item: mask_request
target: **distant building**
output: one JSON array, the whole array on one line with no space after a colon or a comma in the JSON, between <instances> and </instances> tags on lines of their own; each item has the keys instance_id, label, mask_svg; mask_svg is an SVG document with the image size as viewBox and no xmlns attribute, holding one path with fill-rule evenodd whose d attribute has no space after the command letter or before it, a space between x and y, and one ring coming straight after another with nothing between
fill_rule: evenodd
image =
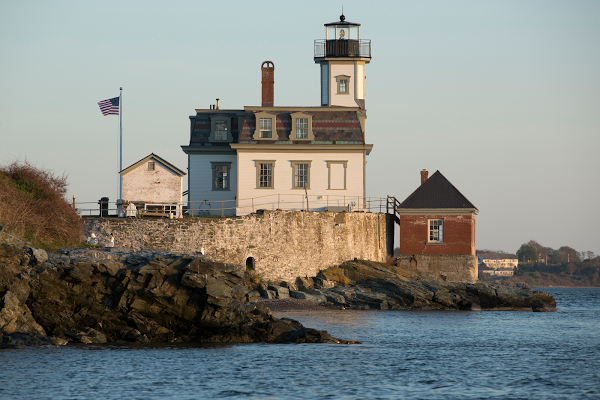
<instances>
[{"instance_id":1,"label":"distant building","mask_svg":"<svg viewBox=\"0 0 600 400\"><path fill-rule=\"evenodd\" d=\"M496 252L484 251L477 251L477 255L481 258L483 264L487 269L485 272L491 275L504 276L510 276L514 275L514 270L518 265L518 259L516 255ZM479 271L481 279L482 270L480 267Z\"/></svg>"},{"instance_id":2,"label":"distant building","mask_svg":"<svg viewBox=\"0 0 600 400\"><path fill-rule=\"evenodd\" d=\"M119 206L119 216L138 216L140 212L147 215L168 217L169 213L178 218L182 216L182 180L185 173L162 158L153 153L119 172L122 176L123 182L123 198Z\"/></svg>"}]
</instances>

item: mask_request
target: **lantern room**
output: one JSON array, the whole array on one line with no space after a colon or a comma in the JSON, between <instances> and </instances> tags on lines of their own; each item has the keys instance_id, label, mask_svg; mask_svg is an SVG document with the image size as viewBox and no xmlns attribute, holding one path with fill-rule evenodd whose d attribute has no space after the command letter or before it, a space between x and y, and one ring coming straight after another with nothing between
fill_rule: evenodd
<instances>
[{"instance_id":1,"label":"lantern room","mask_svg":"<svg viewBox=\"0 0 600 400\"><path fill-rule=\"evenodd\" d=\"M346 21L343 13L340 17L340 21L324 24L326 28L325 36L326 40L315 40L315 58L328 57L354 57L371 58L370 40L360 40L359 33L360 24Z\"/></svg>"}]
</instances>

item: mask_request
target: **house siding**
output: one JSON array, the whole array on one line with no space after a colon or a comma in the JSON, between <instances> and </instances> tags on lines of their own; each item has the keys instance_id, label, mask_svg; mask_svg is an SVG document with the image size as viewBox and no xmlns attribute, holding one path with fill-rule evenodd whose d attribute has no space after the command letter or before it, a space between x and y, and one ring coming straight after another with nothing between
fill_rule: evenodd
<instances>
[{"instance_id":1,"label":"house siding","mask_svg":"<svg viewBox=\"0 0 600 400\"><path fill-rule=\"evenodd\" d=\"M331 71L330 76L330 96L331 100L330 105L333 106L356 107L355 96L355 81L354 77L355 75L354 64L350 62L349 63L339 64L330 64ZM348 94L338 94L338 83L336 77L340 75L345 75L350 77L348 80L349 87L348 88Z\"/></svg>"},{"instance_id":2,"label":"house siding","mask_svg":"<svg viewBox=\"0 0 600 400\"><path fill-rule=\"evenodd\" d=\"M292 165L292 160L302 160L311 161L310 174L310 187L307 191L309 196L309 204L311 209L323 208L327 206L342 206L351 202L362 203L363 189L363 158L361 150L352 153L326 152L286 152L282 153L266 152L239 152L238 159L239 164L238 215L242 215L253 211L246 208L263 209L302 209L305 193L303 189L292 189L293 170ZM274 189L268 189L256 187L256 160L274 160ZM346 189L328 190L329 180L328 161L346 161ZM321 200L313 196L323 196Z\"/></svg>"},{"instance_id":3,"label":"house siding","mask_svg":"<svg viewBox=\"0 0 600 400\"><path fill-rule=\"evenodd\" d=\"M155 171L148 171L148 163L146 162L140 165L136 168L124 174L123 175L123 191L122 196L124 201L141 201L159 203L181 203L182 199L182 177L169 169L155 159L151 160L155 163Z\"/></svg>"},{"instance_id":4,"label":"house siding","mask_svg":"<svg viewBox=\"0 0 600 400\"><path fill-rule=\"evenodd\" d=\"M188 207L202 210L204 214L215 215L220 215L222 212L222 204L225 210L224 215L235 215L235 199L237 188L237 163L235 154L189 154L189 182ZM211 162L231 162L229 182L230 190L212 190L212 183L213 172ZM210 204L206 204L206 199Z\"/></svg>"}]
</instances>

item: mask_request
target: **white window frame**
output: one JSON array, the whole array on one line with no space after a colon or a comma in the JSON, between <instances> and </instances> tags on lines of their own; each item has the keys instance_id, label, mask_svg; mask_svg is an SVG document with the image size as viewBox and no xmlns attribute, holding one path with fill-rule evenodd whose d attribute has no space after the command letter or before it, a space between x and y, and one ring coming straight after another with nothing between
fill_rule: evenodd
<instances>
[{"instance_id":1,"label":"white window frame","mask_svg":"<svg viewBox=\"0 0 600 400\"><path fill-rule=\"evenodd\" d=\"M428 243L443 243L444 235L444 220L441 218L437 218L433 219L428 219Z\"/></svg>"}]
</instances>

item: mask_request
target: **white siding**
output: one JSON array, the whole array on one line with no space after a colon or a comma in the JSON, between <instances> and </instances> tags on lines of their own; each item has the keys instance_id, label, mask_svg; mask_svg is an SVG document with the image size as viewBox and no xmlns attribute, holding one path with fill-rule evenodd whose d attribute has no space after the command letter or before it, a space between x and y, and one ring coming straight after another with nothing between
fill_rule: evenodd
<instances>
[{"instance_id":1,"label":"white siding","mask_svg":"<svg viewBox=\"0 0 600 400\"><path fill-rule=\"evenodd\" d=\"M201 209L213 215L220 215L222 206L229 209L224 213L230 215L235 214L235 199L237 188L237 175L236 156L231 154L189 154L189 188L188 201L193 202L189 204L191 208L193 204L194 209ZM213 171L211 167L211 162L231 162L229 182L230 190L212 190L212 183ZM210 205L205 202L206 199Z\"/></svg>"},{"instance_id":2,"label":"white siding","mask_svg":"<svg viewBox=\"0 0 600 400\"><path fill-rule=\"evenodd\" d=\"M365 99L365 94L364 87L365 83L364 68L364 64L360 63L356 63L356 98L359 99Z\"/></svg>"},{"instance_id":3,"label":"white siding","mask_svg":"<svg viewBox=\"0 0 600 400\"><path fill-rule=\"evenodd\" d=\"M354 80L354 64L351 63L339 64L330 63L331 70L330 89L331 106L336 106L355 107L356 105L354 94L355 93ZM337 94L338 86L336 77L340 75L349 76L349 94Z\"/></svg>"},{"instance_id":4,"label":"white siding","mask_svg":"<svg viewBox=\"0 0 600 400\"><path fill-rule=\"evenodd\" d=\"M238 216L253 211L249 208L260 209L303 209L304 189L292 189L293 172L291 162L297 160L311 160L310 176L309 203L311 210L322 209L328 205L363 204L363 158L362 151L350 152L300 152L294 153L246 152L239 152L239 161ZM256 187L256 160L274 160L274 189L265 189ZM327 161L347 161L346 178L346 190L329 190L329 170Z\"/></svg>"},{"instance_id":5,"label":"white siding","mask_svg":"<svg viewBox=\"0 0 600 400\"><path fill-rule=\"evenodd\" d=\"M152 160L155 164L155 170L151 171L148 170L148 161L123 175L123 200L128 201L141 201L157 203L181 203L182 199L182 177L172 171L156 160Z\"/></svg>"},{"instance_id":6,"label":"white siding","mask_svg":"<svg viewBox=\"0 0 600 400\"><path fill-rule=\"evenodd\" d=\"M329 190L339 190L345 188L345 169L343 164L337 163L332 163L328 165L330 169L329 174Z\"/></svg>"}]
</instances>

